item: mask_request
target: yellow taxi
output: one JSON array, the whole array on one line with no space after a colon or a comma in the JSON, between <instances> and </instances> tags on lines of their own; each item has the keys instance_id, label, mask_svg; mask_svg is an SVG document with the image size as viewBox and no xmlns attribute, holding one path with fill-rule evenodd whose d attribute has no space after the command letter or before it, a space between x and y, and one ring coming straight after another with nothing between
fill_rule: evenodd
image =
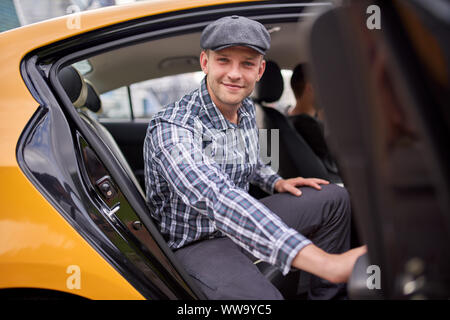
<instances>
[{"instance_id":1,"label":"yellow taxi","mask_svg":"<svg viewBox=\"0 0 450 320\"><path fill-rule=\"evenodd\" d=\"M279 172L284 175L320 176L346 185L354 205L354 244L367 243L370 253L359 260L348 286L350 299L450 298L450 178L448 144L450 119L448 110L449 78L448 17L433 4L423 1L395 1L391 2L349 1L344 7L332 1L194 1L160 0L146 1L76 13L0 33L0 201L0 296L10 298L165 299L205 299L186 271L179 265L151 217L145 198L144 170L142 147L149 120L154 113L198 85L201 74L198 60L200 32L210 22L226 15L242 15L262 22L271 33L272 47L265 58L277 66L252 96L259 105L261 129L278 129L280 141ZM293 133L283 114L293 99L288 91L290 71L298 64L307 61L311 67L311 76L330 131L326 138L337 162L331 166L322 160L298 133ZM299 289L268 266L260 264L261 271L275 283L286 298L299 298ZM254 189L251 193L257 198L261 191ZM268 109L268 104L278 104L278 108Z\"/></svg>"}]
</instances>

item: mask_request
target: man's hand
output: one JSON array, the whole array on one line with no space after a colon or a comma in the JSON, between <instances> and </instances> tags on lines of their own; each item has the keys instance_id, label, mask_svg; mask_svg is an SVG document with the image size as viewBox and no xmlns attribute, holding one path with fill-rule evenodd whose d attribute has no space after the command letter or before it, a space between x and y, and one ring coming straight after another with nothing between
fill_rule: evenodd
<instances>
[{"instance_id":1,"label":"man's hand","mask_svg":"<svg viewBox=\"0 0 450 320\"><path fill-rule=\"evenodd\" d=\"M306 178L299 177L295 178L287 179L282 179L276 182L274 187L275 191L280 193L284 192L288 192L299 197L303 193L296 187L305 186L309 186L314 188L318 190L322 190L320 184L329 184L329 182L325 180L316 178Z\"/></svg>"}]
</instances>

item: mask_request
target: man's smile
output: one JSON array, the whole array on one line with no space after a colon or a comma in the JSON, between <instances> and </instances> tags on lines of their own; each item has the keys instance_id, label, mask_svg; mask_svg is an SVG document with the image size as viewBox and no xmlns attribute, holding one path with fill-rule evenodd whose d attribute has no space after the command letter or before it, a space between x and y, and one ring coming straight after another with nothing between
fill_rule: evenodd
<instances>
[{"instance_id":1,"label":"man's smile","mask_svg":"<svg viewBox=\"0 0 450 320\"><path fill-rule=\"evenodd\" d=\"M237 91L245 87L240 85L228 83L222 83L222 85L223 85L227 88L233 91Z\"/></svg>"}]
</instances>

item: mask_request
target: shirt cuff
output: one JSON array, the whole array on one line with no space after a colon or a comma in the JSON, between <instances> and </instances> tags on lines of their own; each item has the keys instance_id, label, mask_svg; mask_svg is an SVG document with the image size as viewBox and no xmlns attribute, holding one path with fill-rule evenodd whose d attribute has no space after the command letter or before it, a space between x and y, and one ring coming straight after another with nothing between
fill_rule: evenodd
<instances>
[{"instance_id":1,"label":"shirt cuff","mask_svg":"<svg viewBox=\"0 0 450 320\"><path fill-rule=\"evenodd\" d=\"M290 271L292 266L292 262L299 252L301 250L306 246L313 243L311 241L293 229L289 229L279 240L277 240L274 247L275 247L270 260L280 269L283 275L285 275Z\"/></svg>"},{"instance_id":2,"label":"shirt cuff","mask_svg":"<svg viewBox=\"0 0 450 320\"><path fill-rule=\"evenodd\" d=\"M274 188L276 183L280 180L282 180L282 177L277 174L275 174L268 179L267 184L268 187L270 192L268 193L272 194L276 193L275 192Z\"/></svg>"}]
</instances>

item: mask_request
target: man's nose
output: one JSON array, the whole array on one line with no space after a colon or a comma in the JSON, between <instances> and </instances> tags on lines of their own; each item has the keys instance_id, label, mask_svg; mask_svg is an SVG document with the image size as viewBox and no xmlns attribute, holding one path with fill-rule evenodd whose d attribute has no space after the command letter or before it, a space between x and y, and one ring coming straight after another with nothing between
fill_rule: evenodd
<instances>
[{"instance_id":1,"label":"man's nose","mask_svg":"<svg viewBox=\"0 0 450 320\"><path fill-rule=\"evenodd\" d=\"M233 63L232 65L231 63L230 69L227 75L230 79L235 81L240 79L241 77L242 76L240 67L238 63Z\"/></svg>"}]
</instances>

